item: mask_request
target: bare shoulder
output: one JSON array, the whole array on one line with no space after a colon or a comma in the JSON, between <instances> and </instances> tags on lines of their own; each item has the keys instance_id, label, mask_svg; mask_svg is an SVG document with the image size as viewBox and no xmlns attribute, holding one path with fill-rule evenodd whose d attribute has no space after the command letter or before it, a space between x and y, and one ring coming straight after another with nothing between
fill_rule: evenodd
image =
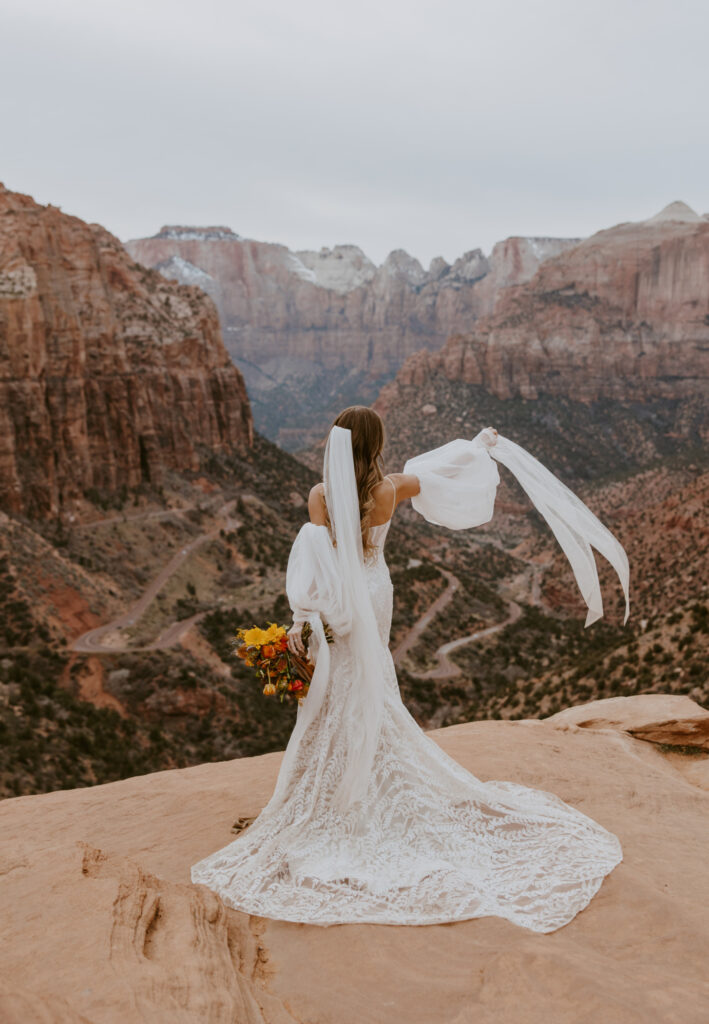
<instances>
[{"instance_id":1,"label":"bare shoulder","mask_svg":"<svg viewBox=\"0 0 709 1024\"><path fill-rule=\"evenodd\" d=\"M326 525L326 511L324 491L324 484L321 482L311 488L308 499L308 509L311 522L317 525Z\"/></svg>"}]
</instances>

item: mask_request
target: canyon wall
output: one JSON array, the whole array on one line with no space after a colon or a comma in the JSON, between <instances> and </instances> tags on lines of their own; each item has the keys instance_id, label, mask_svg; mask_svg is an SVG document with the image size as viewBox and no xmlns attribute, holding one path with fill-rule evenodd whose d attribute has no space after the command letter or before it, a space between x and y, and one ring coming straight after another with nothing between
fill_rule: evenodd
<instances>
[{"instance_id":1,"label":"canyon wall","mask_svg":"<svg viewBox=\"0 0 709 1024\"><path fill-rule=\"evenodd\" d=\"M705 397L709 392L709 221L676 202L648 221L622 224L597 233L566 252L543 263L529 281L501 292L495 311L477 322L471 331L456 333L439 352L420 351L404 364L395 382L385 388L379 402L383 408L396 404L408 387L424 388L432 375L443 374L448 380L464 381L498 397L534 399L545 393L588 402L604 398L624 401Z\"/></svg>"},{"instance_id":2,"label":"canyon wall","mask_svg":"<svg viewBox=\"0 0 709 1024\"><path fill-rule=\"evenodd\" d=\"M529 279L543 261L576 244L578 239L512 238L497 244L488 258L478 249L470 251L451 264L437 257L427 269L401 249L395 251L377 268L357 246L343 245L318 251L291 251L284 246L244 239L225 227L194 228L166 225L156 236L127 242L126 249L136 260L184 283L197 284L213 297L219 310L227 347L246 378L258 428L287 448L297 448L321 436L330 421L332 412L349 401L373 400L382 383L393 376L407 357L421 349L438 350L452 333L469 329L477 318L493 311L502 289Z\"/></svg>"},{"instance_id":3,"label":"canyon wall","mask_svg":"<svg viewBox=\"0 0 709 1024\"><path fill-rule=\"evenodd\" d=\"M90 224L0 186L0 508L44 518L72 508L90 488L109 493L147 481L159 485L167 469L197 470L205 453L250 447L253 435L252 417L243 379L224 348L217 311L212 301L198 287L180 286L133 262L118 239L96 224Z\"/></svg>"}]
</instances>

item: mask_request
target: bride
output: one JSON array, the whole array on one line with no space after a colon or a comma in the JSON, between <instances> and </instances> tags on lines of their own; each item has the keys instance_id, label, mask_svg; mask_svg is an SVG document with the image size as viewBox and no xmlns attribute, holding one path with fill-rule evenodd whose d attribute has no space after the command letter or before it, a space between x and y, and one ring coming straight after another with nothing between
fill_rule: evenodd
<instances>
[{"instance_id":1,"label":"bride","mask_svg":"<svg viewBox=\"0 0 709 1024\"><path fill-rule=\"evenodd\" d=\"M191 880L215 890L229 907L269 918L322 925L351 922L424 925L495 915L538 932L550 932L566 924L587 905L623 854L617 837L555 795L509 781L482 781L459 765L420 729L402 702L388 642L392 615L392 584L382 550L396 505L407 499L428 521L454 529L478 526L492 519L500 461L512 471L563 546L588 606L587 626L602 615L601 593L591 544L608 558L620 576L629 615L627 555L616 539L574 494L525 450L488 427L471 441L459 439L408 461L403 473L383 476L380 465L385 432L378 414L359 405L342 411L329 433L324 460L324 480L310 492L309 517L292 546L285 584L294 619L288 646L302 654L304 622L312 626L308 653L315 666L309 692L300 705L272 797L252 824L231 843L191 866ZM326 643L323 622L329 625L335 642Z\"/></svg>"}]
</instances>

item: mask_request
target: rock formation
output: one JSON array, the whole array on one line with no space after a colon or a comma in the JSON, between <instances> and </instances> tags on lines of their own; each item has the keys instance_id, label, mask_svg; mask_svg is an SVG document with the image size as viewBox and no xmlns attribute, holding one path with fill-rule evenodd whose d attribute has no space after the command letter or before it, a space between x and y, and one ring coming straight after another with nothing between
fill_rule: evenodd
<instances>
[{"instance_id":1,"label":"rock formation","mask_svg":"<svg viewBox=\"0 0 709 1024\"><path fill-rule=\"evenodd\" d=\"M282 755L278 753L131 778L104 786L5 800L0 806L0 892L2 896L0 1012L4 1024L139 1024L216 1024L233 1020L245 1024L357 1024L498 1022L576 1024L581 1021L621 1024L704 1024L709 1003L706 844L709 785L707 754L672 751L708 714L689 701L642 695L625 702L619 717L607 701L571 709L546 720L472 722L430 733L432 740L479 778L509 780L552 791L620 836L624 858L586 908L562 930L542 936L493 917L424 928L361 925L324 928L254 917L230 909L207 887L190 884L190 864L233 840L232 823L256 815L271 795ZM651 742L639 739L652 722Z\"/></svg>"},{"instance_id":2,"label":"rock formation","mask_svg":"<svg viewBox=\"0 0 709 1024\"><path fill-rule=\"evenodd\" d=\"M477 322L472 331L454 335L438 353L423 350L410 358L382 397L383 408L395 404L406 386L420 387L434 374L480 386L484 391L503 399L518 397L535 400L541 393L590 402L601 398L628 401L706 396L709 376L709 222L681 203L674 203L653 218L637 223L626 223L601 231L556 257L545 261L527 283L501 291L495 311Z\"/></svg>"},{"instance_id":3,"label":"rock formation","mask_svg":"<svg viewBox=\"0 0 709 1024\"><path fill-rule=\"evenodd\" d=\"M203 454L251 445L252 418L243 380L224 348L216 308L200 289L169 284L161 275L133 263L120 242L101 227L64 214L55 206L40 206L28 196L11 192L0 185L0 508L44 518L68 508L89 489L110 493L148 481L159 485L167 468L197 470Z\"/></svg>"},{"instance_id":4,"label":"rock formation","mask_svg":"<svg viewBox=\"0 0 709 1024\"><path fill-rule=\"evenodd\" d=\"M422 348L437 350L451 333L469 329L478 317L493 310L502 289L527 280L545 260L576 244L577 239L511 238L495 246L489 258L476 248L450 265L440 257L432 261L428 271L403 250L396 250L377 268L356 245L340 245L331 250L292 252L284 246L244 239L227 228L166 226L154 237L129 241L125 247L136 260L184 283L199 285L213 297L219 310L228 350L246 376L258 428L287 448L298 447L320 434L329 421L331 404L374 398L378 384L394 375L406 357Z\"/></svg>"},{"instance_id":5,"label":"rock formation","mask_svg":"<svg viewBox=\"0 0 709 1024\"><path fill-rule=\"evenodd\" d=\"M556 725L577 728L602 729L620 729L638 739L676 747L687 746L706 751L709 758L709 712L686 696L663 694L650 694L603 699L563 710L549 717L548 721Z\"/></svg>"}]
</instances>

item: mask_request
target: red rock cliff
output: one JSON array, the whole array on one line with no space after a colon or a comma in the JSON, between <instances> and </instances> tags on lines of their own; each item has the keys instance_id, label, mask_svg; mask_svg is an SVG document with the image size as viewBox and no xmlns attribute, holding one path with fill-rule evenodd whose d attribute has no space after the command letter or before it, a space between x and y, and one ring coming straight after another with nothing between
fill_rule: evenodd
<instances>
[{"instance_id":1,"label":"red rock cliff","mask_svg":"<svg viewBox=\"0 0 709 1024\"><path fill-rule=\"evenodd\" d=\"M243 380L224 348L216 308L199 288L176 285L132 262L119 240L99 226L62 213L57 207L39 205L28 196L10 192L0 185L0 507L41 517L55 514L89 488L112 491L148 480L158 484L166 469L198 469L201 454L251 445L252 418Z\"/></svg>"},{"instance_id":2,"label":"red rock cliff","mask_svg":"<svg viewBox=\"0 0 709 1024\"><path fill-rule=\"evenodd\" d=\"M400 387L423 384L433 373L479 385L499 398L518 396L534 399L542 392L587 401L602 397L625 400L707 395L709 373L709 221L676 202L655 217L639 223L628 223L600 232L540 266L529 282L502 292L494 313L479 320L473 331L452 336L440 352L419 352L405 363L396 381L382 392L380 403L384 408L396 401Z\"/></svg>"}]
</instances>

